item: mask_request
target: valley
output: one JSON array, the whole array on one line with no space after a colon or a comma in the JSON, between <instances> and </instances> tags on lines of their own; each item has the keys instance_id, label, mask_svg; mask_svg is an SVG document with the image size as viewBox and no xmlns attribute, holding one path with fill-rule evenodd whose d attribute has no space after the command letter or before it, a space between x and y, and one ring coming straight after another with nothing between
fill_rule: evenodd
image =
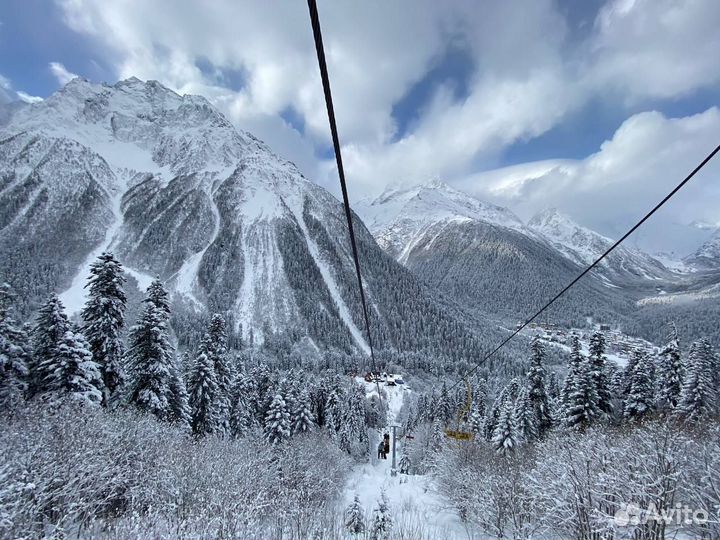
<instances>
[{"instance_id":1,"label":"valley","mask_svg":"<svg viewBox=\"0 0 720 540\"><path fill-rule=\"evenodd\" d=\"M653 538L705 535L705 523L672 524L659 535L647 524L617 522L625 500L672 505L673 498L716 509L718 465L720 262L717 234L680 261L656 256L623 245L499 350L495 348L615 242L551 208L523 221L510 209L478 199L438 180L392 188L352 205L370 328L365 327L343 204L249 132L241 131L204 97L179 94L157 82L131 78L109 85L75 78L44 101L0 109L0 432L5 465L0 470L0 535L9 537L146 538L430 539L499 538ZM394 426L398 441L383 443ZM374 381L372 371L395 374Z\"/></svg>"}]
</instances>

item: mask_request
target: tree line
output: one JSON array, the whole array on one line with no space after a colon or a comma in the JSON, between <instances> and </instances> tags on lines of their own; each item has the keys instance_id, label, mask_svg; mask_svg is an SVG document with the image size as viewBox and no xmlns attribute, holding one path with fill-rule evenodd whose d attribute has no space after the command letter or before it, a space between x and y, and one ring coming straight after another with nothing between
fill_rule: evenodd
<instances>
[{"instance_id":1,"label":"tree line","mask_svg":"<svg viewBox=\"0 0 720 540\"><path fill-rule=\"evenodd\" d=\"M270 368L262 359L238 358L229 351L227 324L221 313L212 315L192 361L188 353L177 355L172 343L169 325L171 310L168 292L157 278L148 287L138 319L124 338L126 299L122 266L111 253L102 253L92 265L87 285L88 297L77 325L70 321L58 296L54 293L40 309L32 325L19 325L11 316L12 295L9 286L0 287L0 398L6 407L17 401L28 399L58 406L68 402L107 408L128 407L153 416L159 421L173 424L199 437L210 434L239 437L251 431L260 430L268 444L277 445L296 435L323 428L342 450L359 457L368 453L367 425L380 425L385 420L379 401L367 400L363 391L348 379L337 376L311 376L296 370L282 372Z\"/></svg>"}]
</instances>

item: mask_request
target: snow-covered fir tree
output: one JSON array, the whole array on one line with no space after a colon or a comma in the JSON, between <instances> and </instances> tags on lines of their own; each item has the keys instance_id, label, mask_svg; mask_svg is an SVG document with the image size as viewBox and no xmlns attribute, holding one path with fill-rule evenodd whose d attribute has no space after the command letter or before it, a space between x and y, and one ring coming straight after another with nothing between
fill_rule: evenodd
<instances>
[{"instance_id":1,"label":"snow-covered fir tree","mask_svg":"<svg viewBox=\"0 0 720 540\"><path fill-rule=\"evenodd\" d=\"M384 491L382 491L376 507L374 510L370 531L370 540L388 540L391 538L393 523L386 495Z\"/></svg>"},{"instance_id":2,"label":"snow-covered fir tree","mask_svg":"<svg viewBox=\"0 0 720 540\"><path fill-rule=\"evenodd\" d=\"M442 425L439 419L433 421L430 435L429 444L429 450L433 453L438 453L442 451L445 441L445 437Z\"/></svg>"},{"instance_id":3,"label":"snow-covered fir tree","mask_svg":"<svg viewBox=\"0 0 720 540\"><path fill-rule=\"evenodd\" d=\"M452 419L454 408L445 382L443 382L441 389L439 398L435 413L443 423L448 423Z\"/></svg>"},{"instance_id":4,"label":"snow-covered fir tree","mask_svg":"<svg viewBox=\"0 0 720 540\"><path fill-rule=\"evenodd\" d=\"M486 441L492 442L495 430L497 426L502 408L505 395L501 394L495 400L489 412L485 418L482 433Z\"/></svg>"},{"instance_id":5,"label":"snow-covered fir tree","mask_svg":"<svg viewBox=\"0 0 720 540\"><path fill-rule=\"evenodd\" d=\"M363 534L366 528L365 523L365 512L360 502L359 496L355 494L353 502L348 507L345 512L344 521L345 529L352 535L357 536Z\"/></svg>"},{"instance_id":6,"label":"snow-covered fir tree","mask_svg":"<svg viewBox=\"0 0 720 540\"><path fill-rule=\"evenodd\" d=\"M611 415L613 411L612 397L609 386L608 374L606 366L607 362L605 355L606 344L604 335L600 332L595 332L590 339L589 350L589 362L591 371L591 375L597 396L597 407L599 411L605 415Z\"/></svg>"},{"instance_id":7,"label":"snow-covered fir tree","mask_svg":"<svg viewBox=\"0 0 720 540\"><path fill-rule=\"evenodd\" d=\"M545 356L545 349L537 335L533 340L531 346L532 351L529 369L527 374L528 396L535 418L535 424L537 427L537 436L542 438L552 426L552 419L545 381L546 375L544 366Z\"/></svg>"},{"instance_id":8,"label":"snow-covered fir tree","mask_svg":"<svg viewBox=\"0 0 720 540\"><path fill-rule=\"evenodd\" d=\"M333 385L327 394L327 398L324 409L325 419L325 426L331 438L336 439L341 426L341 422L345 411L343 400L343 390L338 386L337 381L333 381Z\"/></svg>"},{"instance_id":9,"label":"snow-covered fir tree","mask_svg":"<svg viewBox=\"0 0 720 540\"><path fill-rule=\"evenodd\" d=\"M167 421L172 418L171 404L173 400L172 389L173 373L175 369L173 348L170 343L167 328L167 314L148 296L137 324L131 328L128 340L128 347L125 357L127 372L129 402L141 410L155 415L160 420Z\"/></svg>"},{"instance_id":10,"label":"snow-covered fir tree","mask_svg":"<svg viewBox=\"0 0 720 540\"><path fill-rule=\"evenodd\" d=\"M252 407L252 395L254 391L254 385L247 374L241 373L236 377L231 395L230 426L230 432L235 437L240 437L246 434L250 429L256 425L256 419Z\"/></svg>"},{"instance_id":11,"label":"snow-covered fir tree","mask_svg":"<svg viewBox=\"0 0 720 540\"><path fill-rule=\"evenodd\" d=\"M57 353L57 348L60 342L70 328L70 324L64 311L64 307L57 295L53 293L47 302L39 309L32 332L33 357L29 368L30 374L29 387L28 391L31 396L47 390L46 381L50 380L51 374L45 370L47 366L54 366L54 360Z\"/></svg>"},{"instance_id":12,"label":"snow-covered fir tree","mask_svg":"<svg viewBox=\"0 0 720 540\"><path fill-rule=\"evenodd\" d=\"M93 359L87 342L82 334L67 330L58 343L55 352L43 365L41 370L47 374L43 386L52 400L60 400L68 398L79 403L90 405L99 405L102 400L103 381L99 367Z\"/></svg>"},{"instance_id":13,"label":"snow-covered fir tree","mask_svg":"<svg viewBox=\"0 0 720 540\"><path fill-rule=\"evenodd\" d=\"M485 417L484 413L485 405L483 401L479 399L474 399L473 402L469 417L469 421L470 431L476 435L482 435L483 429L485 422Z\"/></svg>"},{"instance_id":14,"label":"snow-covered fir tree","mask_svg":"<svg viewBox=\"0 0 720 540\"><path fill-rule=\"evenodd\" d=\"M656 380L657 388L656 403L659 409L664 410L671 410L675 408L679 401L683 386L684 374L684 368L681 356L677 329L674 323L670 327L667 343L658 356L656 366Z\"/></svg>"},{"instance_id":15,"label":"snow-covered fir tree","mask_svg":"<svg viewBox=\"0 0 720 540\"><path fill-rule=\"evenodd\" d=\"M292 431L293 434L304 433L311 431L314 424L311 409L310 398L306 389L303 389L294 401L292 413L291 417Z\"/></svg>"},{"instance_id":16,"label":"snow-covered fir tree","mask_svg":"<svg viewBox=\"0 0 720 540\"><path fill-rule=\"evenodd\" d=\"M565 425L571 428L583 430L592 424L600 414L597 404L598 400L591 366L587 358L582 354L578 337L573 335L571 347L571 356L566 379L563 386L562 397L564 412Z\"/></svg>"},{"instance_id":17,"label":"snow-covered fir tree","mask_svg":"<svg viewBox=\"0 0 720 540\"><path fill-rule=\"evenodd\" d=\"M219 314L214 314L208 326L207 331L200 344L199 352L206 355L212 362L215 370L218 388L217 407L221 429L225 431L229 430L231 403L231 396L234 374L229 361L227 349L227 331L225 319Z\"/></svg>"},{"instance_id":18,"label":"snow-covered fir tree","mask_svg":"<svg viewBox=\"0 0 720 540\"><path fill-rule=\"evenodd\" d=\"M718 402L719 396L718 389L713 379L716 375L714 371L716 361L712 347L706 339L702 339L692 344L688 357L686 372L682 389L676 410L682 418L693 421L703 420L718 414Z\"/></svg>"},{"instance_id":19,"label":"snow-covered fir tree","mask_svg":"<svg viewBox=\"0 0 720 540\"><path fill-rule=\"evenodd\" d=\"M265 439L272 445L276 445L283 442L289 438L291 434L290 415L287 409L286 403L283 397L279 394L275 394L272 401L265 418L264 427Z\"/></svg>"},{"instance_id":20,"label":"snow-covered fir tree","mask_svg":"<svg viewBox=\"0 0 720 540\"><path fill-rule=\"evenodd\" d=\"M159 277L156 277L147 288L144 302L153 304L157 309L161 318L166 322L170 320L171 311L169 297L168 293Z\"/></svg>"},{"instance_id":21,"label":"snow-covered fir tree","mask_svg":"<svg viewBox=\"0 0 720 540\"><path fill-rule=\"evenodd\" d=\"M341 439L341 448L357 458L368 454L370 449L369 440L365 419L365 393L356 385L352 385L347 395L345 406L345 412L341 419L341 432L344 436Z\"/></svg>"},{"instance_id":22,"label":"snow-covered fir tree","mask_svg":"<svg viewBox=\"0 0 720 540\"><path fill-rule=\"evenodd\" d=\"M528 388L523 386L520 390L520 392L515 401L515 406L513 414L513 420L519 442L531 442L537 440L539 436L538 422L532 402L530 399Z\"/></svg>"},{"instance_id":23,"label":"snow-covered fir tree","mask_svg":"<svg viewBox=\"0 0 720 540\"><path fill-rule=\"evenodd\" d=\"M29 366L32 361L32 353L30 339L27 332L14 321L10 314L13 297L10 286L5 283L0 285L0 406L6 406L25 397L27 391L29 374Z\"/></svg>"},{"instance_id":24,"label":"snow-covered fir tree","mask_svg":"<svg viewBox=\"0 0 720 540\"><path fill-rule=\"evenodd\" d=\"M112 253L104 252L91 264L89 282L84 286L89 289L87 301L81 315L84 323L83 332L89 344L94 361L99 365L104 383L103 405L112 401L123 382L122 360L124 353L124 346L120 335L124 324L124 315L127 301L123 288L124 281L122 265L114 258Z\"/></svg>"},{"instance_id":25,"label":"snow-covered fir tree","mask_svg":"<svg viewBox=\"0 0 720 540\"><path fill-rule=\"evenodd\" d=\"M170 411L169 420L182 426L190 426L190 416L189 397L183 371L182 358L177 355L170 374Z\"/></svg>"},{"instance_id":26,"label":"snow-covered fir tree","mask_svg":"<svg viewBox=\"0 0 720 540\"><path fill-rule=\"evenodd\" d=\"M200 352L195 361L190 375L189 386L190 425L194 434L200 436L212 433L222 432L221 418L219 406L219 388L214 363L204 352Z\"/></svg>"},{"instance_id":27,"label":"snow-covered fir tree","mask_svg":"<svg viewBox=\"0 0 720 540\"><path fill-rule=\"evenodd\" d=\"M549 400L558 400L561 395L561 389L558 376L556 372L551 372L548 377L547 382L547 393Z\"/></svg>"},{"instance_id":28,"label":"snow-covered fir tree","mask_svg":"<svg viewBox=\"0 0 720 540\"><path fill-rule=\"evenodd\" d=\"M494 430L491 441L497 453L504 454L508 454L514 451L518 445L519 441L514 415L514 401L509 394L506 394L500 407L498 420Z\"/></svg>"},{"instance_id":29,"label":"snow-covered fir tree","mask_svg":"<svg viewBox=\"0 0 720 540\"><path fill-rule=\"evenodd\" d=\"M627 419L640 420L651 412L654 404L654 390L653 375L650 358L644 351L637 350L633 352L634 359L632 371L630 376L627 395L624 402L623 415Z\"/></svg>"}]
</instances>

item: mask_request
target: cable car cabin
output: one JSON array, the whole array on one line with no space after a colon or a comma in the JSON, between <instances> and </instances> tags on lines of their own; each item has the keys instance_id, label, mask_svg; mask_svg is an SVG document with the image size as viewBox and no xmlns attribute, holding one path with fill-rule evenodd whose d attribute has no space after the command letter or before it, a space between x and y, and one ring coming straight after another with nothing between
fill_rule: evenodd
<instances>
[{"instance_id":1,"label":"cable car cabin","mask_svg":"<svg viewBox=\"0 0 720 540\"><path fill-rule=\"evenodd\" d=\"M469 441L474 439L474 433L470 432L466 432L457 430L445 429L445 436L458 440L465 441Z\"/></svg>"}]
</instances>

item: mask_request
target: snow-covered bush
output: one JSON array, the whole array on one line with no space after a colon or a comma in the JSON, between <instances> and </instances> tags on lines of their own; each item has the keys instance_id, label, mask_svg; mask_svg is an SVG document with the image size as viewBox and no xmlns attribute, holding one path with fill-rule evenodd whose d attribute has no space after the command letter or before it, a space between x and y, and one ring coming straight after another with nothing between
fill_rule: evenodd
<instances>
[{"instance_id":1,"label":"snow-covered bush","mask_svg":"<svg viewBox=\"0 0 720 540\"><path fill-rule=\"evenodd\" d=\"M209 437L197 440L178 428L132 410L109 411L66 403L57 408L31 403L0 416L0 453L5 457L0 472L0 538L51 536L61 532L69 537L118 538L244 538L265 537L308 538L317 530L336 530L335 506L349 459L321 433L308 433L296 436L282 446L270 448L257 430L240 439Z\"/></svg>"}]
</instances>

